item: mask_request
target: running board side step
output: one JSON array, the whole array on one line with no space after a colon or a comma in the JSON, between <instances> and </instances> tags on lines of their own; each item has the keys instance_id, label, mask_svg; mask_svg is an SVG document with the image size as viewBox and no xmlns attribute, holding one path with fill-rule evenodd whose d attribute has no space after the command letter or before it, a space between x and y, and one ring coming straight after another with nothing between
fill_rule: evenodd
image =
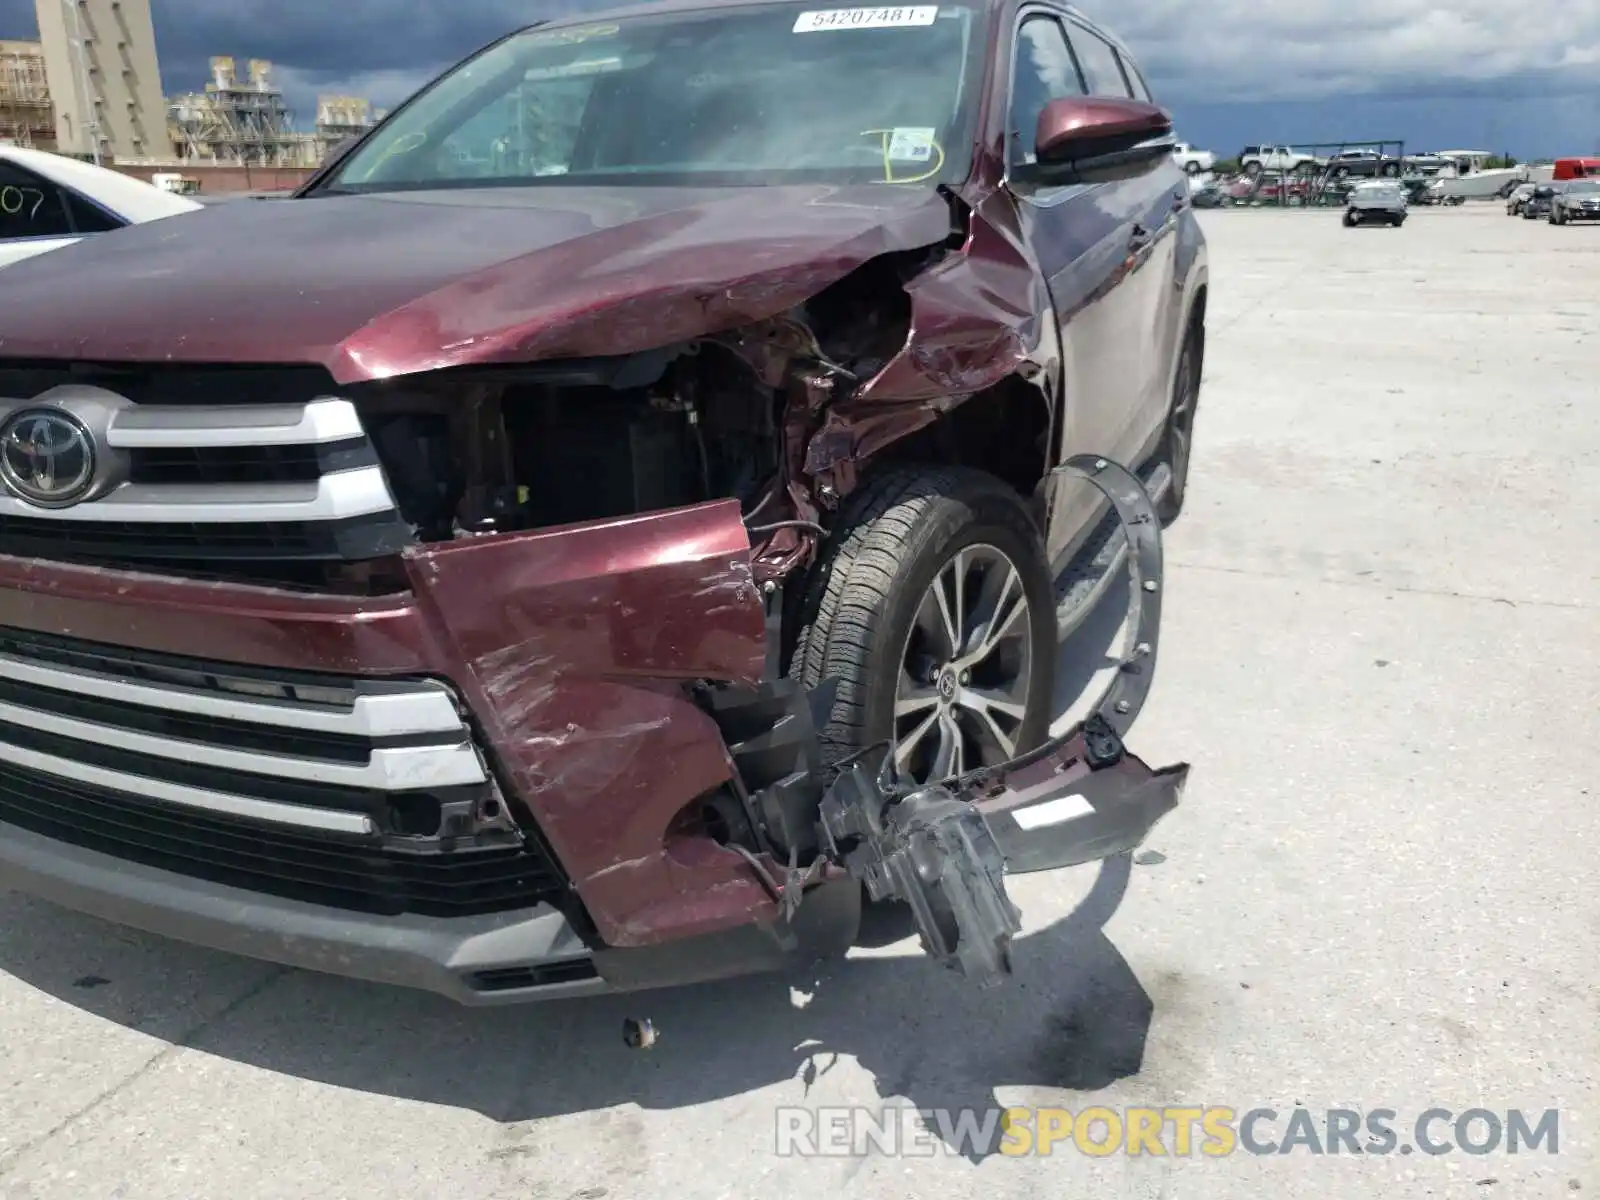
<instances>
[{"instance_id":1,"label":"running board side step","mask_svg":"<svg viewBox=\"0 0 1600 1200\"><path fill-rule=\"evenodd\" d=\"M1017 760L921 788L894 779L889 755L875 772L862 757L848 763L822 797L820 813L825 854L863 882L874 900L899 899L911 906L925 950L937 961L986 986L1011 973L1011 941L1021 928L1021 916L1005 889L1005 874L1057 869L1103 859L1134 849L1179 801L1189 773L1187 763L1154 771L1125 748L1123 739L1142 708L1153 679L1159 629L1162 576L1160 527L1150 494L1135 475L1105 459L1080 455L1058 469L1087 477L1111 502L1119 527L1117 559L1128 565L1130 582L1129 643L1108 686L1086 721Z\"/></svg>"}]
</instances>

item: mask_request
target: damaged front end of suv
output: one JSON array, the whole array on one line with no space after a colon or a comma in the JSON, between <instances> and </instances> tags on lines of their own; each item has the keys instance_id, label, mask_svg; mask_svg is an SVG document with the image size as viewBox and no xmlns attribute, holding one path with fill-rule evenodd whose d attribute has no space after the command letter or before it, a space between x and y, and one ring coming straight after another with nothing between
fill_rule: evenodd
<instances>
[{"instance_id":1,"label":"damaged front end of suv","mask_svg":"<svg viewBox=\"0 0 1600 1200\"><path fill-rule=\"evenodd\" d=\"M910 904L929 954L985 981L1006 973L1019 920L1003 875L1078 864L1131 848L1177 803L1188 769L1150 770L1122 745L1155 669L1161 581L1161 467L1080 455L1063 386L1062 312L1085 313L1128 280L1181 336L1156 339L1141 394L1193 399L1203 347L1204 261L1190 246L1175 288L1148 240L1127 251L1104 229L1092 276L1055 295L971 111L957 104L945 177L904 186L852 166L833 179L779 177L762 186L521 179L486 188L382 180L422 144L397 132L361 185L337 162L292 201L211 208L14 266L0 307L0 883L138 928L257 957L492 1004L716 979L846 950L856 939L863 895ZM1048 736L1057 631L1052 559L1131 576L1130 644L1093 713L1062 737ZM617 77L635 61L680 70L671 54L554 60L623 28L611 22L523 32L458 79L468 99L499 83ZM969 98L988 77L990 11L905 9ZM1151 105L1091 100L1040 125L1143 146L1159 114ZM807 16L775 4L694 16L786 50ZM695 45L652 15L634 47ZM417 108L466 121L446 86ZM895 71L922 69L920 51L893 50ZM900 76L875 67L892 102Z\"/></svg>"}]
</instances>

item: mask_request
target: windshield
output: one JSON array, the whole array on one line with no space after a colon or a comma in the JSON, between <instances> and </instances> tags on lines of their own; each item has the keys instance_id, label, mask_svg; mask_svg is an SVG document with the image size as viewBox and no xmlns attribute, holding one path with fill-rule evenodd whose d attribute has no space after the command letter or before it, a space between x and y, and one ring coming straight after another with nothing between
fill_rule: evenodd
<instances>
[{"instance_id":1,"label":"windshield","mask_svg":"<svg viewBox=\"0 0 1600 1200\"><path fill-rule=\"evenodd\" d=\"M977 11L967 7L835 8L788 4L680 12L556 28L533 28L503 40L448 73L402 108L332 173L322 190L363 192L417 188L542 184L755 184L811 181L913 183L961 180L970 166L973 113L984 37Z\"/></svg>"},{"instance_id":2,"label":"windshield","mask_svg":"<svg viewBox=\"0 0 1600 1200\"><path fill-rule=\"evenodd\" d=\"M1568 184L1565 190L1567 194L1593 195L1600 194L1600 181L1582 181Z\"/></svg>"}]
</instances>

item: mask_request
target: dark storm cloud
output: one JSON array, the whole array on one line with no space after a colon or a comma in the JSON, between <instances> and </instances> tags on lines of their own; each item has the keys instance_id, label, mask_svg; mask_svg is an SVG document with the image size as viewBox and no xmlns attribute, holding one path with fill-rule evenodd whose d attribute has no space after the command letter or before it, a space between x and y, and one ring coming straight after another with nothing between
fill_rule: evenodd
<instances>
[{"instance_id":1,"label":"dark storm cloud","mask_svg":"<svg viewBox=\"0 0 1600 1200\"><path fill-rule=\"evenodd\" d=\"M358 84L375 78L390 89L426 79L437 70L503 34L547 16L604 7L603 0L463 0L457 4L423 0L151 0L164 88L170 93L200 89L208 76L207 60L213 55L269 59L290 79L310 85ZM0 0L0 36L33 37L37 28L33 0ZM402 97L388 94L374 99L391 103Z\"/></svg>"},{"instance_id":2,"label":"dark storm cloud","mask_svg":"<svg viewBox=\"0 0 1600 1200\"><path fill-rule=\"evenodd\" d=\"M339 75L424 68L459 56L511 30L556 12L582 7L580 3L531 5L524 0L481 0L455 4L398 0L198 0L153 0L152 7L162 61L204 62L213 53L270 59L301 71Z\"/></svg>"}]
</instances>

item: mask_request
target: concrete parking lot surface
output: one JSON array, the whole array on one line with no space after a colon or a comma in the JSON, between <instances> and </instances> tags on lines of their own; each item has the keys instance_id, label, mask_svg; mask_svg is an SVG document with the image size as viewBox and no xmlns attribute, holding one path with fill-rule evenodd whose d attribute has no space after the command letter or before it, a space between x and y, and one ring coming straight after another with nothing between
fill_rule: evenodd
<instances>
[{"instance_id":1,"label":"concrete parking lot surface","mask_svg":"<svg viewBox=\"0 0 1600 1200\"><path fill-rule=\"evenodd\" d=\"M1188 512L1169 537L1166 624L1156 690L1132 743L1145 758L1195 764L1184 806L1158 829L1140 861L1014 881L1028 923L1014 984L982 993L928 965L889 922L880 945L803 980L763 979L629 998L473 1013L432 998L282 970L146 938L12 894L0 894L0 1196L88 1200L101 1197L683 1198L1120 1196L1145 1198L1502 1196L1519 1200L1600 1195L1600 791L1600 230L1507 219L1497 205L1416 212L1403 229L1343 230L1336 211L1203 213L1213 251L1210 339ZM777 1107L891 1104L957 1109L999 1105L1272 1107L1281 1117L1256 1136L1281 1142L1290 1109L1395 1109L1402 1142L1425 1109L1561 1110L1558 1152L1225 1155L1087 1155L1064 1140L1049 1157L944 1153L801 1158L775 1155ZM651 1016L662 1035L651 1053L626 1051L618 1033L625 1015Z\"/></svg>"}]
</instances>

